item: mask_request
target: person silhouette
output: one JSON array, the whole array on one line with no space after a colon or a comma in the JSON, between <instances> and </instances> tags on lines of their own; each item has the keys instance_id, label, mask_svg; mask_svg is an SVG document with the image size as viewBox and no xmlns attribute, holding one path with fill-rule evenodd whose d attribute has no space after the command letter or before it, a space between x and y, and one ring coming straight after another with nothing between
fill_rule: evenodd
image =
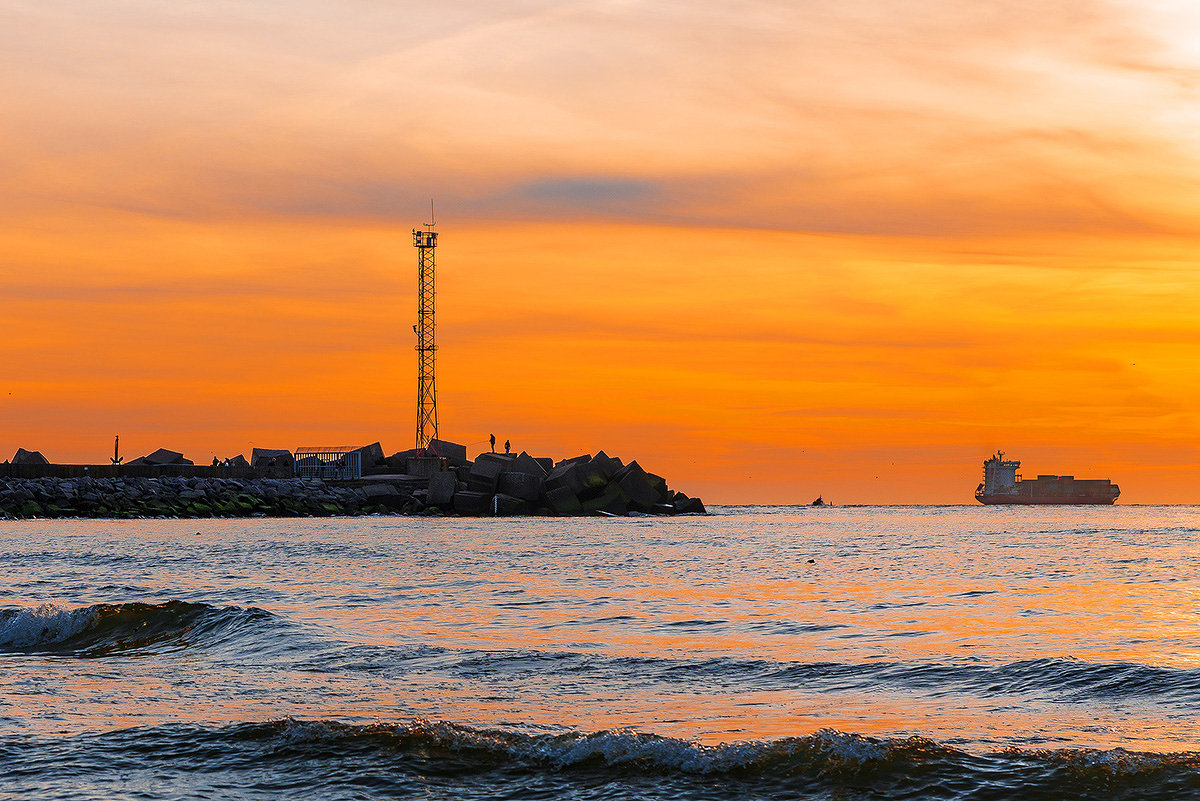
<instances>
[{"instance_id":1,"label":"person silhouette","mask_svg":"<svg viewBox=\"0 0 1200 801\"><path fill-rule=\"evenodd\" d=\"M496 438L493 432L490 436L490 440L491 452L495 453Z\"/></svg>"},{"instance_id":2,"label":"person silhouette","mask_svg":"<svg viewBox=\"0 0 1200 801\"><path fill-rule=\"evenodd\" d=\"M509 440L506 440L504 444L505 450L505 454L508 455L511 453L511 449L510 442Z\"/></svg>"}]
</instances>

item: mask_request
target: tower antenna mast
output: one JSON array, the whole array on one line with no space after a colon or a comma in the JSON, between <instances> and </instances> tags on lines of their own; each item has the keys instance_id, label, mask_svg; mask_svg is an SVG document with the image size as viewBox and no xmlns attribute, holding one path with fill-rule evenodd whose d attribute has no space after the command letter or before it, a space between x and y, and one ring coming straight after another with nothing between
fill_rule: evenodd
<instances>
[{"instance_id":1,"label":"tower antenna mast","mask_svg":"<svg viewBox=\"0 0 1200 801\"><path fill-rule=\"evenodd\" d=\"M424 226L425 230L413 229L414 246L418 249L418 322L413 328L417 336L418 371L417 404L416 447L422 450L438 437L438 420L436 400L435 355L437 350L435 332L435 254L437 237L432 198L430 222Z\"/></svg>"}]
</instances>

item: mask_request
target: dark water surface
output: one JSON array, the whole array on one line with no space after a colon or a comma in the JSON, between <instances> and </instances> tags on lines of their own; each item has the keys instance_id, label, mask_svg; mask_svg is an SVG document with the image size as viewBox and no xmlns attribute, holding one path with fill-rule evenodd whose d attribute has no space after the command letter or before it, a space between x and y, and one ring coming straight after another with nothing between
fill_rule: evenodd
<instances>
[{"instance_id":1,"label":"dark water surface","mask_svg":"<svg viewBox=\"0 0 1200 801\"><path fill-rule=\"evenodd\" d=\"M709 517L608 519L408 519L61 521L0 522L0 798L196 798L955 799L1200 798L1200 508L1119 506L1106 508L864 507L828 508L724 507Z\"/></svg>"}]
</instances>

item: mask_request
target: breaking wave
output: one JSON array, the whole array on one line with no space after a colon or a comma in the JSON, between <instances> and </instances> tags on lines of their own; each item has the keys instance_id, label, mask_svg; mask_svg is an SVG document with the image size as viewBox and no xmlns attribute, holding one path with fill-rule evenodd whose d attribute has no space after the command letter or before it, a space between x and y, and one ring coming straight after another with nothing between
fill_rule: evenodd
<instances>
[{"instance_id":1,"label":"breaking wave","mask_svg":"<svg viewBox=\"0 0 1200 801\"><path fill-rule=\"evenodd\" d=\"M276 617L269 612L256 608L222 607L174 600L157 604L138 603L100 604L71 609L48 605L29 608L0 608L0 653L36 653L96 657L153 647L165 648L217 644L259 627Z\"/></svg>"},{"instance_id":2,"label":"breaking wave","mask_svg":"<svg viewBox=\"0 0 1200 801\"><path fill-rule=\"evenodd\" d=\"M486 729L433 721L371 725L287 719L212 729L174 725L48 740L0 744L0 749L23 764L22 776L36 782L71 765L95 771L177 773L187 776L181 797L204 787L218 786L270 772L274 789L293 787L299 797L319 797L367 787L394 796L443 797L437 790L452 790L456 797L511 797L698 798L803 797L973 799L1184 798L1200 791L1200 753L1143 753L1120 750L1005 750L978 756L923 738L879 739L827 730L803 737L709 745L634 731L543 734Z\"/></svg>"}]
</instances>

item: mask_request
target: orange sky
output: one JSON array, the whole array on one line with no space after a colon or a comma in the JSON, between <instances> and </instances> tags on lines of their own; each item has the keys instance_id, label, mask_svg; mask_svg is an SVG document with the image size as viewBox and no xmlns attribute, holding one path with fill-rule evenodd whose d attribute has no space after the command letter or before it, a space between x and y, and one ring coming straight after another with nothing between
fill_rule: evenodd
<instances>
[{"instance_id":1,"label":"orange sky","mask_svg":"<svg viewBox=\"0 0 1200 801\"><path fill-rule=\"evenodd\" d=\"M836 4L607 2L319 3L0 3L0 214L0 323L7 363L0 398L0 452L37 447L55 461L105 461L115 433L130 457L165 445L201 462L253 448L382 441L389 453L413 442L415 258L408 230L427 219L429 196L439 204L439 392L442 435L478 450L491 431L532 452L560 457L606 448L713 502L806 502L821 493L835 502L970 502L983 459L998 448L1024 461L1025 471L1114 478L1125 502L1200 502L1199 317L1200 13L1184 2L853 0Z\"/></svg>"}]
</instances>

